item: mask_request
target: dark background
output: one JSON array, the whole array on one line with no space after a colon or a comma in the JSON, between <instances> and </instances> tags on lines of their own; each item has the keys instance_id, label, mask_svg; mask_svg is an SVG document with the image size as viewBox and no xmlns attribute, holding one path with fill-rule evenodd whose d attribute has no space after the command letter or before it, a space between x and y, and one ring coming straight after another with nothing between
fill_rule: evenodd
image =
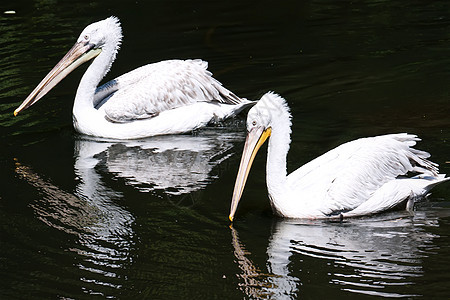
<instances>
[{"instance_id":1,"label":"dark background","mask_svg":"<svg viewBox=\"0 0 450 300\"><path fill-rule=\"evenodd\" d=\"M167 137L130 143L109 143L80 136L73 131L71 112L77 85L85 67L79 68L37 104L15 118L12 112L73 44L84 26L114 14L121 19L124 37L122 47L107 79L111 79L141 65L166 59L201 58L209 62L209 70L228 88L244 98L257 99L270 90L280 93L289 103L293 117L293 134L287 169L291 171L337 145L359 137L398 132L416 133L424 140L417 147L433 154L432 160L440 164L442 173L450 173L449 153L450 5L447 1L368 1L3 1L0 5L0 145L0 294L5 298L48 299L135 298L295 298L316 299L331 295L335 298L386 296L446 298L450 295L449 283L450 184L439 186L411 217L399 212L341 224L307 222L295 223L277 219L271 212L265 184L265 148L256 159L232 228L227 219L232 191L245 135L245 114L219 128L209 128L177 138ZM164 143L179 149L161 149Z\"/></svg>"}]
</instances>

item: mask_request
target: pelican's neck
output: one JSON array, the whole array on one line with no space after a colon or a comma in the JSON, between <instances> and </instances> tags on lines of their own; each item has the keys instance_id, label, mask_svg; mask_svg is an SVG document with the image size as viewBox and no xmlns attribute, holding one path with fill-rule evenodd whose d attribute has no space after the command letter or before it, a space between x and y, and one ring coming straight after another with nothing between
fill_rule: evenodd
<instances>
[{"instance_id":1,"label":"pelican's neck","mask_svg":"<svg viewBox=\"0 0 450 300\"><path fill-rule=\"evenodd\" d=\"M272 127L272 132L269 140L268 147L267 165L266 166L267 185L273 208L277 206L275 202L285 192L287 188L286 184L287 180L287 154L289 150L291 128L290 116L287 111L283 111L273 119L271 127Z\"/></svg>"},{"instance_id":2,"label":"pelican's neck","mask_svg":"<svg viewBox=\"0 0 450 300\"><path fill-rule=\"evenodd\" d=\"M120 41L111 41L102 46L102 52L95 58L82 77L82 78L78 87L74 103L73 114L76 120L79 120L83 116L87 116L90 112L92 113L97 111L94 107L93 102L96 89L99 83L108 72L116 56L118 45Z\"/></svg>"}]
</instances>

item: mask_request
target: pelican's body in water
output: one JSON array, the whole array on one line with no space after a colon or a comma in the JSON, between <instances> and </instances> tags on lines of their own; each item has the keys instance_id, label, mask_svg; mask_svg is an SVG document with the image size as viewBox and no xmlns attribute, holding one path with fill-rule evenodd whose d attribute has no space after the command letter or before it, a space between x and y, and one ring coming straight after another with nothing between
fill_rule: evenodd
<instances>
[{"instance_id":1,"label":"pelican's body in water","mask_svg":"<svg viewBox=\"0 0 450 300\"><path fill-rule=\"evenodd\" d=\"M281 217L294 218L335 218L363 216L378 213L402 205L412 209L415 200L425 196L436 185L450 179L443 174L438 174L438 165L427 159L430 155L426 152L412 148L420 139L414 135L403 133L364 138L345 143L313 160L288 175L286 169L286 159L289 148L291 128L291 116L285 100L277 94L267 93L250 109L247 119L247 127L248 133L234 189L229 219L233 220L253 160L260 146L269 138L266 172L266 179L270 202L274 212ZM406 177L407 173L417 173L415 177Z\"/></svg>"},{"instance_id":2,"label":"pelican's body in water","mask_svg":"<svg viewBox=\"0 0 450 300\"><path fill-rule=\"evenodd\" d=\"M169 60L151 64L138 68L98 87L99 83L109 70L115 58L121 43L122 33L119 21L116 17L110 17L104 20L91 24L84 29L74 46L68 52L15 111L14 115L35 103L78 66L92 59L94 60L81 79L76 95L73 108L73 123L78 132L89 135L108 138L129 139L158 135L188 132L205 125L212 121L222 120L238 113L244 108L254 104L254 102L237 96L222 86L207 69L207 63L201 60Z\"/></svg>"}]
</instances>

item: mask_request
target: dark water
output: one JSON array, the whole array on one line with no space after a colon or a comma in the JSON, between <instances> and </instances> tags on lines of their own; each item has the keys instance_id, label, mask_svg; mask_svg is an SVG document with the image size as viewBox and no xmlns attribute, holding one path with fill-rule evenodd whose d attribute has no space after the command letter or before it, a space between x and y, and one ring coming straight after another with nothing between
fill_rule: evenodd
<instances>
[{"instance_id":1,"label":"dark water","mask_svg":"<svg viewBox=\"0 0 450 300\"><path fill-rule=\"evenodd\" d=\"M71 107L77 85L84 68L75 72L35 106L14 119L12 112L69 48L86 25L111 15L119 16L123 24L124 40L116 62L107 78L111 78L144 64L170 58L204 58L217 78L240 96L256 99L269 90L277 91L288 100L293 116L293 135L288 167L290 171L340 143L359 137L396 132L416 132L423 140L418 147L432 153L432 159L440 164L442 173L450 173L450 88L450 3L445 1L241 1L236 3L205 1L77 1L19 1L2 1L0 8L0 181L0 299L80 299L87 298L158 299L179 298L222 299L245 298L302 299L388 297L448 299L450 294L450 184L442 185L417 209L414 217L399 211L343 223L297 222L277 219L271 213L265 185L265 148L257 157L232 228L227 219L232 190L245 135L244 116L219 127L207 128L192 134L124 142L103 141L77 135L72 128Z\"/></svg>"}]
</instances>

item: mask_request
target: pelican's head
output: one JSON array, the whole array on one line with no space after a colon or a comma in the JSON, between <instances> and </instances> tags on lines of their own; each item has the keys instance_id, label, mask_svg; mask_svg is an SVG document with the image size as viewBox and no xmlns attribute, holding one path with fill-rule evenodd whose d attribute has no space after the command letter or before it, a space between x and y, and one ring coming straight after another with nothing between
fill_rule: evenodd
<instances>
[{"instance_id":1,"label":"pelican's head","mask_svg":"<svg viewBox=\"0 0 450 300\"><path fill-rule=\"evenodd\" d=\"M115 17L110 17L106 19L89 25L83 30L74 46L68 52L37 86L24 101L14 112L15 117L21 111L36 103L40 99L47 93L72 71L82 64L98 56L103 51L109 51L110 60L106 73L114 60L122 39L122 33L119 20Z\"/></svg>"},{"instance_id":2,"label":"pelican's head","mask_svg":"<svg viewBox=\"0 0 450 300\"><path fill-rule=\"evenodd\" d=\"M95 48L102 48L112 40L115 48L117 49L120 45L122 38L122 31L119 19L116 17L112 16L105 19L91 24L86 27L81 33L77 40L77 43L86 43L90 44Z\"/></svg>"},{"instance_id":3,"label":"pelican's head","mask_svg":"<svg viewBox=\"0 0 450 300\"><path fill-rule=\"evenodd\" d=\"M286 120L290 123L290 114L285 99L278 95L272 92L268 92L258 101L256 105L249 110L247 118L247 135L235 185L233 193L229 217L232 222L244 188L251 166L257 152L262 145L269 137L272 133L272 128L281 120ZM286 133L290 134L290 131Z\"/></svg>"}]
</instances>

